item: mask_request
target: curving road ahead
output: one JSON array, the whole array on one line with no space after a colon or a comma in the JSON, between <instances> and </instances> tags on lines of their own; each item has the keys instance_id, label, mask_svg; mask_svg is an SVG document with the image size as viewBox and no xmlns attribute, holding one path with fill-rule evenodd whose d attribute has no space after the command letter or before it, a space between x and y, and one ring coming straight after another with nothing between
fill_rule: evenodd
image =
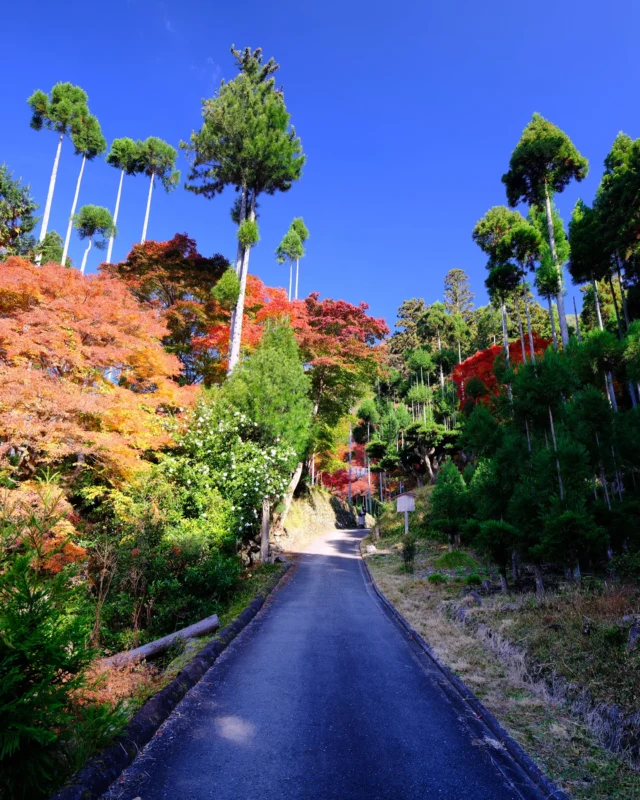
<instances>
[{"instance_id":1,"label":"curving road ahead","mask_svg":"<svg viewBox=\"0 0 640 800\"><path fill-rule=\"evenodd\" d=\"M523 796L507 784L486 747L479 745L440 687L441 674L413 651L406 636L386 614L366 583L355 547L362 531L331 531L306 550L292 576L186 697L147 747L104 799L119 800L246 800L420 800L435 798L442 800L509 800Z\"/></svg>"}]
</instances>

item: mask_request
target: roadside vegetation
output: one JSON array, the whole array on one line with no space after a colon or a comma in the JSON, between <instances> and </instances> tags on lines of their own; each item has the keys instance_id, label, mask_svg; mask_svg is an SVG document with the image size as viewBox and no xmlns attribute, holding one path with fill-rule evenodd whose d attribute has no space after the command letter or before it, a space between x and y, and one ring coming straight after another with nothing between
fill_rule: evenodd
<instances>
[{"instance_id":1,"label":"roadside vegetation","mask_svg":"<svg viewBox=\"0 0 640 800\"><path fill-rule=\"evenodd\" d=\"M295 496L320 481L328 465L340 465L351 408L363 398L381 371L386 324L368 314L368 307L300 292L311 280L299 266L310 231L296 216L275 257L290 277L290 290L268 287L248 271L250 252L260 241L257 213L260 195L289 191L301 176L305 158L275 77L279 65L248 48L230 53L237 72L203 106L203 125L181 145L188 162L187 189L210 200L230 186L238 193L231 215L237 226L237 240L227 243L229 256L199 254L195 240L182 232L160 242L148 238L154 187L172 191L179 186L178 149L154 136L140 143L124 137L107 144L83 89L64 82L27 100L39 146L54 146L54 167L41 219L29 188L2 166L0 172L0 798L44 798L119 732L143 701L167 683L207 640L180 645L149 663L106 669L103 658L149 642L216 613L223 627L259 592L277 568L272 562L287 542L285 525ZM111 262L120 206L126 209L128 181L144 173L149 187L141 237L123 262ZM67 168L69 140L79 157L76 190L65 239L49 227L57 173ZM79 203L84 171L99 169L102 155L117 171L113 210ZM67 257L74 228L86 246L79 270ZM94 251L105 249L107 258L93 275ZM333 508L321 489L314 498Z\"/></svg>"},{"instance_id":2,"label":"roadside vegetation","mask_svg":"<svg viewBox=\"0 0 640 800\"><path fill-rule=\"evenodd\" d=\"M591 592L567 588L557 590L541 604L531 592L504 598L499 591L499 575L495 567L477 552L466 548L450 553L446 543L414 534L412 540L416 551L408 570L404 554L406 540L395 518L402 517L387 506L389 526L382 522L376 553L363 552L373 538L362 540L363 554L380 589L427 642L439 660L455 672L550 777L576 798L599 800L622 800L640 793L640 776L624 754L610 752L601 738L603 730L572 710L568 701L552 690L563 675L587 688L601 701L620 695L620 684L637 687L636 656L630 659L621 646L612 667L598 668L611 657L610 646L583 635L584 611L588 607L593 625L611 631L620 620L620 606L613 608L609 597L597 602ZM637 608L638 597L634 591L624 605ZM633 713L637 707L628 698L622 709ZM494 591L486 593L481 582L488 581ZM612 597L626 596L625 588L619 588ZM620 669L624 669L625 681L620 681ZM472 590L480 599L480 604L471 595Z\"/></svg>"}]
</instances>

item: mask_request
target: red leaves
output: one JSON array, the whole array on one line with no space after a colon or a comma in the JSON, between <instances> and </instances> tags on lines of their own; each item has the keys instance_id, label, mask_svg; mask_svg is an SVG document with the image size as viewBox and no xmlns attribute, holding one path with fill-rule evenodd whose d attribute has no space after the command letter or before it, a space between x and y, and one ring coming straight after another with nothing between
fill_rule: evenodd
<instances>
[{"instance_id":1,"label":"red leaves","mask_svg":"<svg viewBox=\"0 0 640 800\"><path fill-rule=\"evenodd\" d=\"M487 390L487 394L474 400L488 403L492 397L499 394L500 388L494 372L494 362L497 357L504 354L504 347L496 345L485 350L479 351L455 367L452 377L458 388L458 396L461 403L465 403L465 387L472 378L477 378L483 383ZM522 363L522 348L520 339L509 342L509 356L511 364ZM533 335L535 355L539 355L549 346L550 340L541 337L535 331ZM529 358L529 340L525 339L527 358Z\"/></svg>"},{"instance_id":2,"label":"red leaves","mask_svg":"<svg viewBox=\"0 0 640 800\"><path fill-rule=\"evenodd\" d=\"M30 474L41 464L57 462L69 456L93 457L113 475L122 474L133 468L143 450L163 446L170 438L161 418L167 410L188 403L190 395L171 380L181 368L177 359L164 351L160 342L167 330L153 310L143 310L121 281L103 275L84 277L76 270L51 264L38 268L22 258L10 258L1 266L0 295L0 437L2 441L0 455L18 455L22 474Z\"/></svg>"}]
</instances>

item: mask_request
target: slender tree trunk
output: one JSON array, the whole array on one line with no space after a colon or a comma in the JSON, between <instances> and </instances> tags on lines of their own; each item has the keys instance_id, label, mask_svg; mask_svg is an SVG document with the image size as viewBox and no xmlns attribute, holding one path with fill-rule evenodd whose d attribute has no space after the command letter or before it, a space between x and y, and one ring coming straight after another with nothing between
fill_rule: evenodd
<instances>
[{"instance_id":1,"label":"slender tree trunk","mask_svg":"<svg viewBox=\"0 0 640 800\"><path fill-rule=\"evenodd\" d=\"M626 290L621 271L620 262L619 258L616 255L617 272L620 288L625 324L626 328L628 329L630 322L629 316Z\"/></svg>"},{"instance_id":2,"label":"slender tree trunk","mask_svg":"<svg viewBox=\"0 0 640 800\"><path fill-rule=\"evenodd\" d=\"M544 596L545 591L544 587L542 569L539 564L534 564L534 572L536 588L536 596L540 598Z\"/></svg>"},{"instance_id":3,"label":"slender tree trunk","mask_svg":"<svg viewBox=\"0 0 640 800\"><path fill-rule=\"evenodd\" d=\"M240 197L240 215L239 222L240 226L245 221L247 214L247 187L243 184ZM244 254L244 249L241 243L238 240L237 256L235 269L237 277L240 277L242 273ZM230 336L235 326L236 307L234 308L231 315L230 324Z\"/></svg>"},{"instance_id":4,"label":"slender tree trunk","mask_svg":"<svg viewBox=\"0 0 640 800\"><path fill-rule=\"evenodd\" d=\"M605 379L606 389L610 404L615 412L618 412L617 402L614 389L612 375L610 371L606 371L605 374ZM592 273L592 285L594 293L594 301L597 317L599 329L602 331L604 329L599 298L599 294L597 286L597 282Z\"/></svg>"},{"instance_id":5,"label":"slender tree trunk","mask_svg":"<svg viewBox=\"0 0 640 800\"><path fill-rule=\"evenodd\" d=\"M268 498L264 498L262 506L261 533L260 559L263 564L267 562L269 557L269 542L270 520L270 504Z\"/></svg>"},{"instance_id":6,"label":"slender tree trunk","mask_svg":"<svg viewBox=\"0 0 640 800\"><path fill-rule=\"evenodd\" d=\"M530 355L532 363L535 363L535 353L531 320L529 305L525 280L523 275L522 281L523 289L523 298L525 307L525 311L527 323L528 335L530 351Z\"/></svg>"},{"instance_id":7,"label":"slender tree trunk","mask_svg":"<svg viewBox=\"0 0 640 800\"><path fill-rule=\"evenodd\" d=\"M505 358L506 366L509 367L510 363L509 350L507 329L506 314L506 307L504 297L501 300L502 331L503 333L503 345L505 353Z\"/></svg>"},{"instance_id":8,"label":"slender tree trunk","mask_svg":"<svg viewBox=\"0 0 640 800\"><path fill-rule=\"evenodd\" d=\"M123 181L125 171L123 168L121 171L116 201L114 214L113 218L114 226L117 224ZM111 234L109 241L106 259L106 263L111 263L112 253L115 235Z\"/></svg>"},{"instance_id":9,"label":"slender tree trunk","mask_svg":"<svg viewBox=\"0 0 640 800\"><path fill-rule=\"evenodd\" d=\"M303 463L301 460L296 466L283 499L283 510L278 520L277 525L278 529L283 529L290 509L295 491L299 483L303 469Z\"/></svg>"},{"instance_id":10,"label":"slender tree trunk","mask_svg":"<svg viewBox=\"0 0 640 800\"><path fill-rule=\"evenodd\" d=\"M153 188L154 185L155 173L152 173L151 175L145 216L142 234L141 243L145 243L146 239L149 218L151 201Z\"/></svg>"},{"instance_id":11,"label":"slender tree trunk","mask_svg":"<svg viewBox=\"0 0 640 800\"><path fill-rule=\"evenodd\" d=\"M577 308L575 300L575 296L573 296L574 315L576 322L576 332L578 341L582 341L579 319L577 311Z\"/></svg>"},{"instance_id":12,"label":"slender tree trunk","mask_svg":"<svg viewBox=\"0 0 640 800\"><path fill-rule=\"evenodd\" d=\"M439 367L439 371L441 388L442 395L444 398L444 377L442 363L440 363ZM442 348L441 347L441 342L440 333L438 330L437 334L438 348L438 352L440 353Z\"/></svg>"},{"instance_id":13,"label":"slender tree trunk","mask_svg":"<svg viewBox=\"0 0 640 800\"><path fill-rule=\"evenodd\" d=\"M558 262L553 224L551 202L547 184L545 182L545 204L549 237L549 241L553 260L558 272L558 283L556 299L557 303L560 327L561 338L564 348L568 345L569 341L568 330L564 305L563 285L562 274L562 266Z\"/></svg>"},{"instance_id":14,"label":"slender tree trunk","mask_svg":"<svg viewBox=\"0 0 640 800\"><path fill-rule=\"evenodd\" d=\"M507 581L506 572L501 571L500 574L500 578L501 590L502 594L507 594L508 592L508 585Z\"/></svg>"},{"instance_id":15,"label":"slender tree trunk","mask_svg":"<svg viewBox=\"0 0 640 800\"><path fill-rule=\"evenodd\" d=\"M62 144L64 136L65 135L61 133L59 137L56 153L52 170L41 228L39 236L39 245L43 242L47 232L51 209L60 157ZM36 265L40 266L42 258L41 254L36 255Z\"/></svg>"},{"instance_id":16,"label":"slender tree trunk","mask_svg":"<svg viewBox=\"0 0 640 800\"><path fill-rule=\"evenodd\" d=\"M295 289L295 298L297 301L298 297L299 275L299 259L296 259L296 268Z\"/></svg>"},{"instance_id":17,"label":"slender tree trunk","mask_svg":"<svg viewBox=\"0 0 640 800\"><path fill-rule=\"evenodd\" d=\"M524 335L521 314L518 299L517 293L514 293L514 299L516 307L520 339L521 343L523 364L526 364L527 360L526 355L526 351Z\"/></svg>"},{"instance_id":18,"label":"slender tree trunk","mask_svg":"<svg viewBox=\"0 0 640 800\"><path fill-rule=\"evenodd\" d=\"M293 262L291 259L289 262L290 269L289 272L289 285L288 298L289 302L291 301L292 297L292 278L293 266Z\"/></svg>"},{"instance_id":19,"label":"slender tree trunk","mask_svg":"<svg viewBox=\"0 0 640 800\"><path fill-rule=\"evenodd\" d=\"M89 237L89 242L87 247L84 253L81 265L81 274L85 273L86 264L88 256L92 246L92 237Z\"/></svg>"},{"instance_id":20,"label":"slender tree trunk","mask_svg":"<svg viewBox=\"0 0 640 800\"><path fill-rule=\"evenodd\" d=\"M512 552L512 577L515 583L519 581L518 560L518 554L516 548Z\"/></svg>"},{"instance_id":21,"label":"slender tree trunk","mask_svg":"<svg viewBox=\"0 0 640 800\"><path fill-rule=\"evenodd\" d=\"M601 330L603 330L603 323L600 305L599 298L599 294L597 286L597 282L592 273L592 285L594 293L594 301L597 317L599 328Z\"/></svg>"},{"instance_id":22,"label":"slender tree trunk","mask_svg":"<svg viewBox=\"0 0 640 800\"><path fill-rule=\"evenodd\" d=\"M240 202L240 217L239 222L240 226L245 220L247 215L247 194L248 194L246 185L243 185L241 189ZM236 265L236 273L239 277L241 275L244 252L244 248L240 242L238 242Z\"/></svg>"},{"instance_id":23,"label":"slender tree trunk","mask_svg":"<svg viewBox=\"0 0 640 800\"><path fill-rule=\"evenodd\" d=\"M548 301L549 311L554 348L558 351L558 342L555 323L555 318L551 296L547 298Z\"/></svg>"},{"instance_id":24,"label":"slender tree trunk","mask_svg":"<svg viewBox=\"0 0 640 800\"><path fill-rule=\"evenodd\" d=\"M237 304L232 319L232 324L230 334L230 350L228 370L227 374L230 375L237 364L239 360L241 342L246 285L249 264L250 248L244 248L240 278L240 289ZM254 189L251 195L249 218L252 222L255 218L255 212L256 194Z\"/></svg>"},{"instance_id":25,"label":"slender tree trunk","mask_svg":"<svg viewBox=\"0 0 640 800\"><path fill-rule=\"evenodd\" d=\"M61 261L62 266L66 265L66 260L68 253L73 223L73 216L75 215L79 194L82 179L86 160L86 157L83 153L80 171L78 177L70 215L65 239Z\"/></svg>"},{"instance_id":26,"label":"slender tree trunk","mask_svg":"<svg viewBox=\"0 0 640 800\"><path fill-rule=\"evenodd\" d=\"M461 354L461 343L462 342L458 341L458 351L459 359L459 363L460 365L462 361Z\"/></svg>"},{"instance_id":27,"label":"slender tree trunk","mask_svg":"<svg viewBox=\"0 0 640 800\"><path fill-rule=\"evenodd\" d=\"M554 450L556 457L556 463L558 476L560 499L564 500L564 490L562 477L560 464L558 456L557 443L552 412L550 406L548 408L552 438Z\"/></svg>"},{"instance_id":28,"label":"slender tree trunk","mask_svg":"<svg viewBox=\"0 0 640 800\"><path fill-rule=\"evenodd\" d=\"M380 502L384 502L383 483L383 479L382 470L379 474L379 482L380 498Z\"/></svg>"},{"instance_id":29,"label":"slender tree trunk","mask_svg":"<svg viewBox=\"0 0 640 800\"><path fill-rule=\"evenodd\" d=\"M611 274L608 274L608 280L612 295L618 331L619 339L622 340L623 336L622 328L618 304L613 283L612 281Z\"/></svg>"}]
</instances>

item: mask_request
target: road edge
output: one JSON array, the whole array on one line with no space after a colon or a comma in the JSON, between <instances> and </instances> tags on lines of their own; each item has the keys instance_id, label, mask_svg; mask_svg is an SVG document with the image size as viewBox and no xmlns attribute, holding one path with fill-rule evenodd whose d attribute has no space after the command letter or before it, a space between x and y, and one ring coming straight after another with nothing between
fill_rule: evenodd
<instances>
[{"instance_id":1,"label":"road edge","mask_svg":"<svg viewBox=\"0 0 640 800\"><path fill-rule=\"evenodd\" d=\"M49 800L95 800L105 793L132 762L190 690L199 682L227 647L254 618L263 606L267 598L279 585L293 564L286 562L263 591L255 596L245 609L191 660L166 687L152 697L135 713L123 733L110 745L89 759L68 783L52 796Z\"/></svg>"},{"instance_id":2,"label":"road edge","mask_svg":"<svg viewBox=\"0 0 640 800\"><path fill-rule=\"evenodd\" d=\"M361 552L361 538L356 543L356 550L366 581L387 614L407 633L415 645L439 671L445 679L440 685L454 705L462 706L471 712L471 721L466 714L464 718L471 729L488 730L492 737L501 744L505 749L492 751L491 756L507 779L524 800L571 800L570 796L547 777L529 755L510 735L493 715L478 699L474 694L437 656L426 641L410 624L379 588L367 563Z\"/></svg>"}]
</instances>

